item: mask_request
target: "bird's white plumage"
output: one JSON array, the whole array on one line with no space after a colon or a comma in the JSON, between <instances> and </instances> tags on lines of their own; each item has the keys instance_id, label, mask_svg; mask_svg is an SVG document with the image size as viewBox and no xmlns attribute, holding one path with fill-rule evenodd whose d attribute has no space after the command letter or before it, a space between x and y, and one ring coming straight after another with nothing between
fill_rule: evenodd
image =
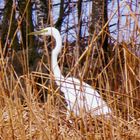
<instances>
[{"instance_id":1,"label":"bird's white plumage","mask_svg":"<svg viewBox=\"0 0 140 140\"><path fill-rule=\"evenodd\" d=\"M92 114L93 115L105 115L112 112L111 111L109 107L108 107L106 103L98 93L98 92L91 87L91 86L73 77L71 77L65 78L61 73L61 71L58 65L57 58L62 48L62 41L61 36L59 32L56 28L52 27L49 27L35 33L37 34L44 35L48 36L47 35L53 36L56 42L56 46L55 47L52 51L51 62L52 67L52 71L53 71L56 83L60 88L60 89L64 94L68 105L67 107L69 111L72 111L76 114L74 115L79 115L79 114L84 112L85 113L87 112Z\"/></svg>"},{"instance_id":2,"label":"bird's white plumage","mask_svg":"<svg viewBox=\"0 0 140 140\"><path fill-rule=\"evenodd\" d=\"M84 82L82 82L77 79L73 77L69 77L65 79L63 80L65 81L61 80L60 89L65 95L66 100L68 105L68 110L71 111L72 111L77 115L84 113L89 113L95 115L100 115L107 114L111 112L110 108L108 107L106 103L101 97L96 90L95 90L89 85Z\"/></svg>"}]
</instances>

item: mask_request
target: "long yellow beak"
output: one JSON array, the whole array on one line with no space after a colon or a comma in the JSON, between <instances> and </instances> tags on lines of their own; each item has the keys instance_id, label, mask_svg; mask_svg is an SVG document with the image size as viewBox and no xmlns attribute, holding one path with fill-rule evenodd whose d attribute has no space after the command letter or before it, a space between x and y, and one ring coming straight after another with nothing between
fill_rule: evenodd
<instances>
[{"instance_id":1,"label":"long yellow beak","mask_svg":"<svg viewBox=\"0 0 140 140\"><path fill-rule=\"evenodd\" d=\"M29 33L28 35L42 35L40 34L44 33L49 31L46 29L42 29L42 30L34 32Z\"/></svg>"}]
</instances>

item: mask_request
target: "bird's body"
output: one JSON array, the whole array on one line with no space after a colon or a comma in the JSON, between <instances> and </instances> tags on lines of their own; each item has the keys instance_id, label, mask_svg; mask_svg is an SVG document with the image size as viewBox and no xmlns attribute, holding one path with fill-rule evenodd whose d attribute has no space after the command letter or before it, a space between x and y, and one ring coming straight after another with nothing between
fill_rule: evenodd
<instances>
[{"instance_id":1,"label":"bird's body","mask_svg":"<svg viewBox=\"0 0 140 140\"><path fill-rule=\"evenodd\" d=\"M93 115L105 115L112 112L111 111L109 107L108 107L106 103L98 93L96 90L95 90L89 85L82 81L80 81L77 79L73 77L71 77L65 78L61 73L61 71L58 65L57 59L60 52L61 52L62 46L62 41L61 36L59 32L56 28L50 27L49 27L35 33L31 33L33 36L33 34L48 35L53 36L56 42L56 46L55 47L52 51L51 62L52 69L55 79L56 83L60 88L60 90L64 93L68 106L67 105L68 112L74 112L75 115L78 115L82 113L90 113Z\"/></svg>"},{"instance_id":2,"label":"bird's body","mask_svg":"<svg viewBox=\"0 0 140 140\"><path fill-rule=\"evenodd\" d=\"M68 105L67 107L70 112L72 111L76 115L78 115L88 113L94 115L99 115L108 114L110 111L109 107L107 105L103 100L96 90L95 90L89 85L84 82L80 81L77 79L73 77L69 77L65 79L63 80L65 81L61 80L60 89L65 95L65 99L66 99Z\"/></svg>"}]
</instances>

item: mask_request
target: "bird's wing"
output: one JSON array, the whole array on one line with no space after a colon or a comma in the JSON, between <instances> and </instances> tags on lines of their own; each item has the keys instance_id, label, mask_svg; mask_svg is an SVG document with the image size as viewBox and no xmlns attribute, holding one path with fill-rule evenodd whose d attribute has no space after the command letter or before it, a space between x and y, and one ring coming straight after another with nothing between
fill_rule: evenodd
<instances>
[{"instance_id":1,"label":"bird's wing","mask_svg":"<svg viewBox=\"0 0 140 140\"><path fill-rule=\"evenodd\" d=\"M88 112L92 110L97 110L103 114L104 114L108 113L110 109L109 108L106 104L105 102L96 90L94 90L91 86L84 82L82 82L77 79L73 77L68 77L66 80L61 83L61 87L60 88L62 92L64 92L66 100L68 104L69 109L71 109L75 108L75 110L79 109L80 108L85 108ZM95 111L96 113L94 114L102 114L100 113L98 113Z\"/></svg>"}]
</instances>

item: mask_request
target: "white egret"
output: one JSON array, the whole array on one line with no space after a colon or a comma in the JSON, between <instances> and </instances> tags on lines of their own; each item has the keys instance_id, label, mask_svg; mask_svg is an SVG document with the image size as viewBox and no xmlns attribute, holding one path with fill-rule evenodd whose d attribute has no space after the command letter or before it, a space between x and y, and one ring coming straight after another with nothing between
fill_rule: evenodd
<instances>
[{"instance_id":1,"label":"white egret","mask_svg":"<svg viewBox=\"0 0 140 140\"><path fill-rule=\"evenodd\" d=\"M32 35L40 35L53 36L56 42L56 46L55 47L52 51L51 60L51 65L52 69L55 79L56 84L60 87L60 89L64 94L67 104L68 113L72 111L75 115L79 115L83 112L86 113L90 113L93 115L105 115L111 113L111 109L108 107L106 103L98 93L96 90L95 90L89 85L73 77L71 77L65 78L61 73L57 60L58 56L61 51L62 47L62 40L61 36L59 32L56 28L52 27L50 27L43 29L43 30L31 33L29 34Z\"/></svg>"}]
</instances>

